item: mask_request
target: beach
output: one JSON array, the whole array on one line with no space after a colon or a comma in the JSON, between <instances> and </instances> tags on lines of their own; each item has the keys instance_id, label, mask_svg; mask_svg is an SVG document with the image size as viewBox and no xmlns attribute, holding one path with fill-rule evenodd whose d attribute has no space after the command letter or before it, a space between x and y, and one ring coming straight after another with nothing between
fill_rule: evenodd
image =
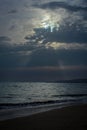
<instances>
[{"instance_id":1,"label":"beach","mask_svg":"<svg viewBox=\"0 0 87 130\"><path fill-rule=\"evenodd\" d=\"M20 130L51 130L49 129L54 130L87 130L87 104L83 104L85 105L79 105L69 106L61 108L48 111L32 115L29 116L16 118L3 121L0 121L0 130L14 130L12 129L17 130L17 129Z\"/></svg>"}]
</instances>

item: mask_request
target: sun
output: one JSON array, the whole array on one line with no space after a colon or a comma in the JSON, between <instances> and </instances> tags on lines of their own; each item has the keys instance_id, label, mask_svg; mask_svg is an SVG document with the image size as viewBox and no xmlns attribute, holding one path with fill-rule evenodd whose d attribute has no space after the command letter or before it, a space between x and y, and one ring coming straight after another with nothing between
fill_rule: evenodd
<instances>
[{"instance_id":1,"label":"sun","mask_svg":"<svg viewBox=\"0 0 87 130\"><path fill-rule=\"evenodd\" d=\"M51 33L52 32L55 30L58 30L59 28L59 24L56 18L50 14L46 14L43 18L41 22L41 27L47 30L49 29Z\"/></svg>"}]
</instances>

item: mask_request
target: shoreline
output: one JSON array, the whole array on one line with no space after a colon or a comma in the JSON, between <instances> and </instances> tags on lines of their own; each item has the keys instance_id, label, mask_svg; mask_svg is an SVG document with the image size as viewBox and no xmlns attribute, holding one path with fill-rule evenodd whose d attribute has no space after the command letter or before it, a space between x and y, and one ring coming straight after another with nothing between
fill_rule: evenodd
<instances>
[{"instance_id":1,"label":"shoreline","mask_svg":"<svg viewBox=\"0 0 87 130\"><path fill-rule=\"evenodd\" d=\"M49 111L56 109L60 109L65 107L75 105L75 103L68 103L64 104L55 104L45 105L44 107L44 105L32 107L24 107L9 109L2 109L0 112L0 121L3 121L11 119L23 117L30 116L41 113Z\"/></svg>"},{"instance_id":2,"label":"shoreline","mask_svg":"<svg viewBox=\"0 0 87 130\"><path fill-rule=\"evenodd\" d=\"M51 130L49 129L58 130L87 130L87 104L81 104L83 105L79 104L81 105L76 105L68 106L61 108L51 110L44 112L34 114L29 116L19 117L13 119L3 120L5 121L0 121L0 130L10 130L14 129L25 130L23 129L30 130L28 129L33 130Z\"/></svg>"}]
</instances>

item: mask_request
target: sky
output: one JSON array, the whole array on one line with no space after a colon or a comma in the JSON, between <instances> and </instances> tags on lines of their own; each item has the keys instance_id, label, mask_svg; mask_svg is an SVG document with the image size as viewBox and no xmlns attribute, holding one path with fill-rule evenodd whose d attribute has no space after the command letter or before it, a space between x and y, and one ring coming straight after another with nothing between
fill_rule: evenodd
<instances>
[{"instance_id":1,"label":"sky","mask_svg":"<svg viewBox=\"0 0 87 130\"><path fill-rule=\"evenodd\" d=\"M36 81L53 81L69 79L74 79L87 78L87 0L71 0L73 1L67 0L31 0L0 0L0 81Z\"/></svg>"}]
</instances>

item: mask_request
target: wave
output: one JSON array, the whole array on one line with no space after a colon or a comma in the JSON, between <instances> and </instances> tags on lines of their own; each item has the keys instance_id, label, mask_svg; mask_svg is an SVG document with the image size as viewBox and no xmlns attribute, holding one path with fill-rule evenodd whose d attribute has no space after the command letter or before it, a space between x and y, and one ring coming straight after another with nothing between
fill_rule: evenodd
<instances>
[{"instance_id":1,"label":"wave","mask_svg":"<svg viewBox=\"0 0 87 130\"><path fill-rule=\"evenodd\" d=\"M59 104L70 103L74 103L82 101L82 103L85 96L87 101L87 94L62 94L60 95L52 95L51 99L52 98L53 99L41 101L37 101L25 102L19 103L21 102L17 103L11 103L13 102L7 103L0 103L0 109L7 109L12 108L27 107L42 106L54 104ZM7 97L10 98L11 98L11 96ZM59 97L59 99L55 99L58 98Z\"/></svg>"},{"instance_id":2,"label":"wave","mask_svg":"<svg viewBox=\"0 0 87 130\"><path fill-rule=\"evenodd\" d=\"M60 95L52 95L52 97L83 97L87 96L87 94L65 94L67 95L63 94L65 95L62 94Z\"/></svg>"},{"instance_id":3,"label":"wave","mask_svg":"<svg viewBox=\"0 0 87 130\"><path fill-rule=\"evenodd\" d=\"M76 100L72 99L69 99L65 100L55 100L41 101L32 102L18 103L0 103L0 109L7 108L18 107L22 107L33 106L31 107L35 106L46 105L55 104L66 103L70 102L74 102L78 101L75 99Z\"/></svg>"}]
</instances>

